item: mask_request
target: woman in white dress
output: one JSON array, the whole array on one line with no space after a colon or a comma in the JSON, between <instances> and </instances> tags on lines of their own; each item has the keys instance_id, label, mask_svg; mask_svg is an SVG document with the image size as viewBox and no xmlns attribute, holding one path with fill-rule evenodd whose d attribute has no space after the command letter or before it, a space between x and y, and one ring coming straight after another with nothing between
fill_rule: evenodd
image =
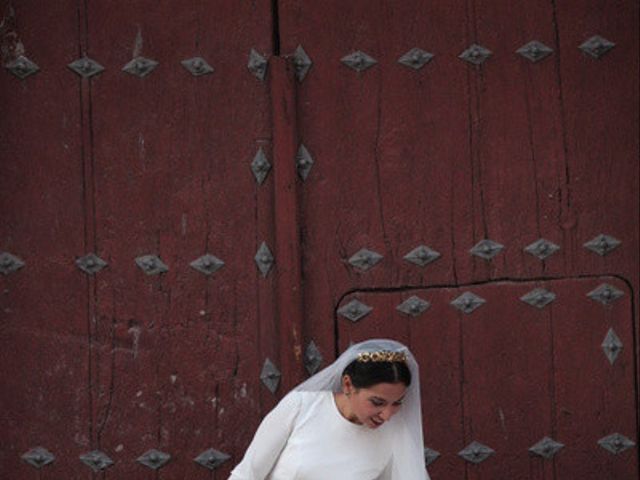
<instances>
[{"instance_id":1,"label":"woman in white dress","mask_svg":"<svg viewBox=\"0 0 640 480\"><path fill-rule=\"evenodd\" d=\"M375 339L352 345L332 364L295 388L265 417L258 429L243 459L232 472L229 480L429 480L424 461L418 365L407 347L393 340Z\"/></svg>"}]
</instances>

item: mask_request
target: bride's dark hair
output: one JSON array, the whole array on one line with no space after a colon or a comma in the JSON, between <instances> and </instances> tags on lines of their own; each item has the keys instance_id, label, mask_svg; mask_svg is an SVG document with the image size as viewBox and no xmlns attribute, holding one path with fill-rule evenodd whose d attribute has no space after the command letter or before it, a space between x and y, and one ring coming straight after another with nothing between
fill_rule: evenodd
<instances>
[{"instance_id":1,"label":"bride's dark hair","mask_svg":"<svg viewBox=\"0 0 640 480\"><path fill-rule=\"evenodd\" d=\"M375 361L363 362L356 359L349 364L344 370L342 375L349 375L352 383L355 388L367 388L380 383L402 383L409 388L411 381L411 374L409 369L404 361Z\"/></svg>"}]
</instances>

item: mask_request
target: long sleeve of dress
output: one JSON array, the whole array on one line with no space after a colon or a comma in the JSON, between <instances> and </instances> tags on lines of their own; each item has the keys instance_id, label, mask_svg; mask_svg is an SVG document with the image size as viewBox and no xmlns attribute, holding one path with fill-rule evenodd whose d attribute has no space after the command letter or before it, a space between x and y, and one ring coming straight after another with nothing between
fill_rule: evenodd
<instances>
[{"instance_id":1,"label":"long sleeve of dress","mask_svg":"<svg viewBox=\"0 0 640 480\"><path fill-rule=\"evenodd\" d=\"M229 480L262 480L266 479L279 457L292 431L296 417L300 410L301 398L299 392L291 392L281 400L278 404L263 420L256 432L253 439L242 460L231 473Z\"/></svg>"}]
</instances>

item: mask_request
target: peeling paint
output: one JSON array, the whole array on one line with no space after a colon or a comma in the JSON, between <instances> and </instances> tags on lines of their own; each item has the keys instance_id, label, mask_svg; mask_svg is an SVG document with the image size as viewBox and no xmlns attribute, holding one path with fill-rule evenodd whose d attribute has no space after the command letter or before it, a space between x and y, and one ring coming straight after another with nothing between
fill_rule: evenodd
<instances>
[{"instance_id":1,"label":"peeling paint","mask_svg":"<svg viewBox=\"0 0 640 480\"><path fill-rule=\"evenodd\" d=\"M134 58L140 56L142 52L143 44L143 40L140 26L138 25L136 37L134 42L133 51L132 53Z\"/></svg>"},{"instance_id":2,"label":"peeling paint","mask_svg":"<svg viewBox=\"0 0 640 480\"><path fill-rule=\"evenodd\" d=\"M133 339L133 353L134 359L137 358L139 344L140 334L141 336L141 331L140 327L134 326L129 328L128 333L132 335Z\"/></svg>"},{"instance_id":3,"label":"peeling paint","mask_svg":"<svg viewBox=\"0 0 640 480\"><path fill-rule=\"evenodd\" d=\"M2 63L5 64L13 60L19 56L25 54L25 48L19 37L16 26L15 10L10 6L7 10L5 15L0 23L0 54L2 58Z\"/></svg>"}]
</instances>

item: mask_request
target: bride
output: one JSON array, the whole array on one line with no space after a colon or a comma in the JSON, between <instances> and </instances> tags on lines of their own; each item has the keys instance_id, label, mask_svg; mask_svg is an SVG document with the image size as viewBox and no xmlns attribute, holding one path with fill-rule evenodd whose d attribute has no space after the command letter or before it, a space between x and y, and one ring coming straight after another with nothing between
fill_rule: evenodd
<instances>
[{"instance_id":1,"label":"bride","mask_svg":"<svg viewBox=\"0 0 640 480\"><path fill-rule=\"evenodd\" d=\"M375 339L352 345L332 364L289 392L262 421L243 459L232 472L229 480L429 480L424 461L418 365L407 347L393 340Z\"/></svg>"}]
</instances>

